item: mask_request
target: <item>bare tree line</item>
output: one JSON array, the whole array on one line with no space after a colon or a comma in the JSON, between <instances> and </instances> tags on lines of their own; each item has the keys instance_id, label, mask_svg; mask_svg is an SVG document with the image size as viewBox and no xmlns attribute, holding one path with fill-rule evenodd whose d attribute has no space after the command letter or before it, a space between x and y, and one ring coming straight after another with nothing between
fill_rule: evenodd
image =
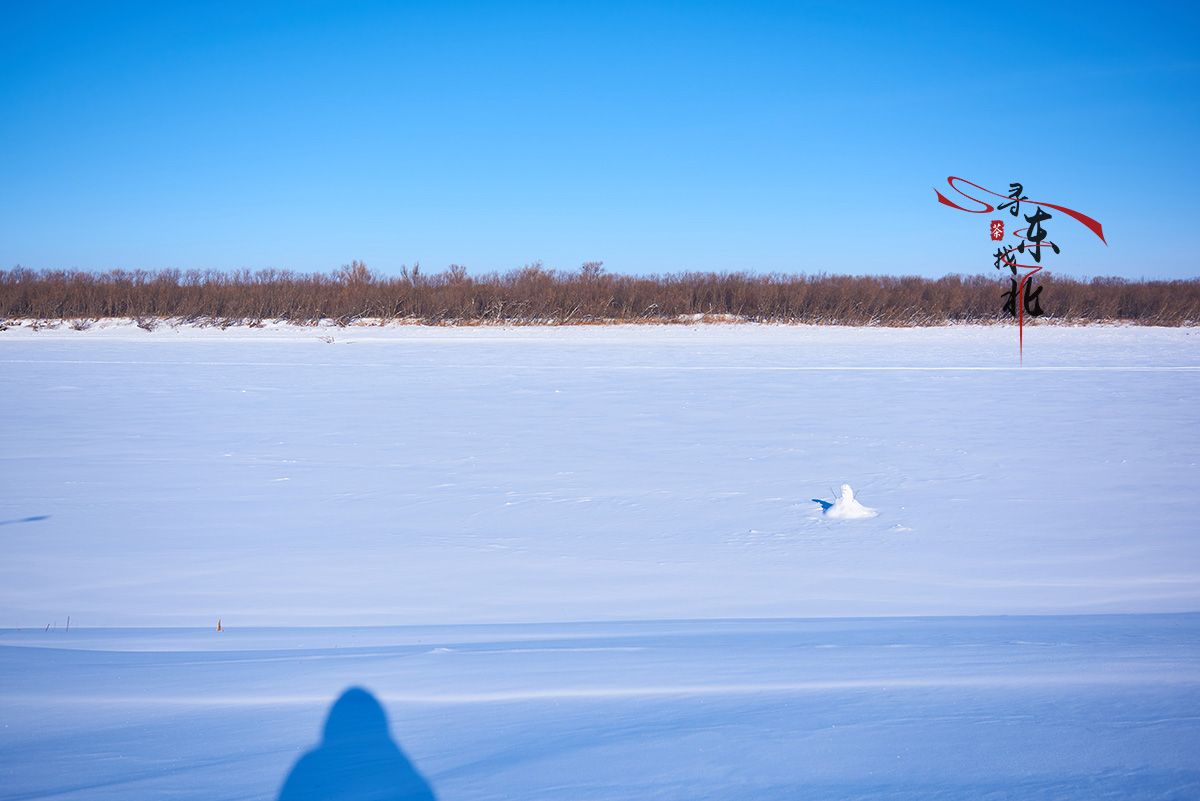
<instances>
[{"instance_id":1,"label":"bare tree line","mask_svg":"<svg viewBox=\"0 0 1200 801\"><path fill-rule=\"evenodd\" d=\"M279 320L305 325L328 319L344 325L362 318L432 323L562 324L710 319L852 325L932 325L956 322L1003 322L1001 296L1009 287L994 275L950 275L941 278L689 272L638 277L606 273L597 261L572 272L547 270L539 263L507 272L473 276L457 264L433 275L407 266L396 276L379 275L356 260L329 274L302 274L277 270L221 272L211 271L35 271L19 267L0 273L0 317L11 320L173 319L188 322L225 325ZM1144 282L1102 277L1085 282L1041 273L1043 319L1074 323L1126 321L1142 324L1175 326L1200 323L1200 279Z\"/></svg>"}]
</instances>

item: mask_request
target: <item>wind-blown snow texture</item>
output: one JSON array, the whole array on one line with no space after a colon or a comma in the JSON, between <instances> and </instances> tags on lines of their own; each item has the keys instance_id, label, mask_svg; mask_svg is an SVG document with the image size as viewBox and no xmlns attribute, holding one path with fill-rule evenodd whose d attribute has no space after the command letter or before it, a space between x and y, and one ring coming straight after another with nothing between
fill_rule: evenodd
<instances>
[{"instance_id":1,"label":"wind-blown snow texture","mask_svg":"<svg viewBox=\"0 0 1200 801\"><path fill-rule=\"evenodd\" d=\"M0 538L0 722L0 798L273 798L298 757L316 745L328 706L350 685L363 685L386 705L397 741L441 798L1196 798L1200 645L1200 334L1188 329L1031 327L1020 367L1013 328L843 329L772 326L675 326L490 329L371 328L143 331L128 325L83 331L11 329L0 334L5 385ZM829 520L818 500L845 481L877 518ZM309 625L405 628L260 629Z\"/></svg>"},{"instance_id":2,"label":"wind-blown snow texture","mask_svg":"<svg viewBox=\"0 0 1200 801\"><path fill-rule=\"evenodd\" d=\"M377 695L390 714L392 735L441 799L667 799L690 800L881 799L1195 799L1199 793L1200 615L1181 615L635 623L291 630L120 630L8 633L0 653L4 729L0 729L0 799L272 799L301 755L317 744L329 708L349 683L360 684Z\"/></svg>"}]
</instances>

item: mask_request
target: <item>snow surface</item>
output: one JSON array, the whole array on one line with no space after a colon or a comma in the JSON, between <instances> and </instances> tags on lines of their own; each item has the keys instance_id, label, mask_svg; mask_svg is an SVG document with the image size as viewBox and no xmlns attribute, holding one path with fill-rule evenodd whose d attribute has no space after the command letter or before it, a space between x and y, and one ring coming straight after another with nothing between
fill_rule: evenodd
<instances>
[{"instance_id":1,"label":"snow surface","mask_svg":"<svg viewBox=\"0 0 1200 801\"><path fill-rule=\"evenodd\" d=\"M130 326L88 331L11 329L0 334L0 363L5 375L0 623L7 625L129 626L362 625L622 619L1200 611L1200 334L1187 329L1033 327L1021 368L1012 327L878 329L732 325L527 328L161 329L151 333ZM882 513L854 524L825 519L818 499L845 480Z\"/></svg>"},{"instance_id":2,"label":"snow surface","mask_svg":"<svg viewBox=\"0 0 1200 801\"><path fill-rule=\"evenodd\" d=\"M128 324L0 332L4 378L0 595L0 798L274 798L299 756L317 745L329 706L350 686L364 686L386 706L397 742L442 798L1200 798L1198 689L1200 649L1200 333L1192 329L1027 327L1024 366L1011 326L884 329L733 325L528 328L363 327L141 330ZM880 512L865 520L828 520L819 498L846 480Z\"/></svg>"},{"instance_id":3,"label":"snow surface","mask_svg":"<svg viewBox=\"0 0 1200 801\"><path fill-rule=\"evenodd\" d=\"M0 799L272 799L300 756L317 744L331 704L351 684L363 686L385 704L395 740L442 799L963 799L1196 798L1199 793L1200 614L1131 616L835 619L799 621L686 621L341 629L107 630L7 632L0 653L3 724L0 734Z\"/></svg>"}]
</instances>

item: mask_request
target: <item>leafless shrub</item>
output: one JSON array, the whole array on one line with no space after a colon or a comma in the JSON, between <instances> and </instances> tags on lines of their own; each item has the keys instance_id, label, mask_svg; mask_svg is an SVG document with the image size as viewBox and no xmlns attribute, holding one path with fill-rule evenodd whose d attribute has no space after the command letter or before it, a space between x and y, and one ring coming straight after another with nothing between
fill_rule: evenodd
<instances>
[{"instance_id":1,"label":"leafless shrub","mask_svg":"<svg viewBox=\"0 0 1200 801\"><path fill-rule=\"evenodd\" d=\"M950 275L940 278L690 272L644 276L606 274L600 262L587 262L576 272L556 272L537 262L508 272L471 276L459 264L429 275L418 266L401 267L397 275L378 275L357 259L330 274L300 274L282 270L128 272L34 271L22 267L0 272L0 318L29 321L36 329L64 321L127 317L150 331L159 319L223 327L274 320L312 326L325 319L344 327L360 320L401 320L425 324L564 324L738 320L798 323L889 326L933 325L957 322L1003 322L1000 299L1008 284L991 275ZM1053 276L1043 272L1037 277L1046 288L1041 297L1047 320L1072 323L1126 321L1150 325L1200 324L1200 280L1132 282L1112 277L1081 281Z\"/></svg>"}]
</instances>

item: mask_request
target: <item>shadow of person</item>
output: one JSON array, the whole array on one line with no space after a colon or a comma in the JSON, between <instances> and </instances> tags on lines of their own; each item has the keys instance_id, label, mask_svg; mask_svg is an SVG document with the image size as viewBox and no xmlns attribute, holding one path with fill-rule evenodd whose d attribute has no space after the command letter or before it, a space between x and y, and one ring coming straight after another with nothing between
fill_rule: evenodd
<instances>
[{"instance_id":1,"label":"shadow of person","mask_svg":"<svg viewBox=\"0 0 1200 801\"><path fill-rule=\"evenodd\" d=\"M378 701L368 692L360 688L350 688L333 704L324 727L323 740L319 747L305 754L295 765L284 783L278 801L423 801L436 801L432 789L390 737L386 715Z\"/></svg>"}]
</instances>

